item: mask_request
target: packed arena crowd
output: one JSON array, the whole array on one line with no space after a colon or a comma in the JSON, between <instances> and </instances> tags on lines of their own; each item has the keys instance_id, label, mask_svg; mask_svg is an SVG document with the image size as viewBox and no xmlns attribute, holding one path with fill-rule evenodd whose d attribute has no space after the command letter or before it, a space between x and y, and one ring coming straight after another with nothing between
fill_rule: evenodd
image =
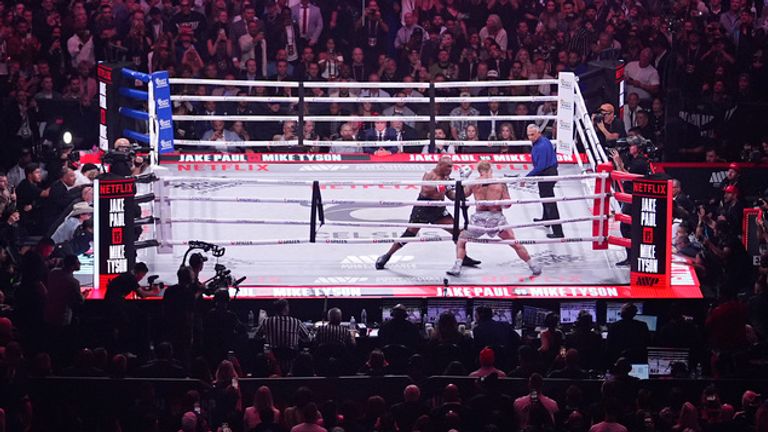
<instances>
[{"instance_id":1,"label":"packed arena crowd","mask_svg":"<svg viewBox=\"0 0 768 432\"><path fill-rule=\"evenodd\" d=\"M140 72L167 70L172 77L259 81L302 81L310 95L340 97L421 96L408 82L524 80L556 77L559 72L587 73L594 62L624 62L626 105L596 99L590 108L597 137L612 156L616 169L647 175L651 158L672 162L742 162L756 164L768 162L768 134L758 126L768 109L768 10L761 1L467 0L316 0L141 0L43 0L28 2L0 2L0 304L0 431L54 430L311 431L768 431L768 405L763 401L768 332L768 252L754 265L741 240L744 207L759 207L758 236L768 244L768 191L754 191L739 164L730 165L718 191L702 201L688 198L685 184L676 181L674 250L695 267L705 301L660 306L658 331L651 333L630 303L621 311L621 319L604 329L587 312L565 329L554 313L541 326L525 329L495 319L481 306L466 324L445 313L433 328L410 322L401 304L381 318L376 337L348 322L352 313L331 307L321 327L293 317L286 301L267 306L269 317L257 317L232 302L224 291L205 301L198 288L204 261L195 255L155 310L124 298L147 284L148 267L140 265L111 284L105 300L89 306L74 274L80 269L79 255L93 253L93 180L103 172L99 165L78 162L78 155L98 151L98 62L125 62ZM227 142L211 150L271 151L270 147L237 147L237 141L291 141L301 134L305 144L280 151L479 153L527 151L525 147L504 146L503 141L526 140L526 122L454 120L434 125L406 121L376 121L376 117L426 115L424 104L345 102L301 108L307 113L339 116L337 122L174 122L175 138ZM176 102L173 115L294 115L300 107L287 103ZM676 365L670 385L655 386L630 376L632 365L647 361L648 347L688 348L691 359ZM454 116L552 114L553 102L461 103L439 107L441 114ZM103 403L116 396L113 391L87 392L99 379L130 384L122 399L97 413L75 400L54 400L45 390L72 385L76 396ZM295 96L296 89L232 85L216 87L184 85L179 94L207 96ZM441 96L548 96L554 90L547 85L437 89ZM371 376L351 398L342 391L318 391L316 377ZM395 142L430 138L500 142L486 147L400 146ZM355 82L403 82L402 89L357 89ZM182 389L157 397L163 378L176 379ZM134 175L147 171L148 158L132 157ZM319 81L350 83L345 88L312 88ZM552 138L553 122L539 119L535 125ZM371 122L345 122L346 115L371 116ZM312 147L311 140L340 141L332 147ZM363 148L344 141L389 141ZM130 152L130 142L118 141L116 150ZM407 386L387 378L388 374L407 378ZM55 376L72 378L56 385Z\"/></svg>"}]
</instances>

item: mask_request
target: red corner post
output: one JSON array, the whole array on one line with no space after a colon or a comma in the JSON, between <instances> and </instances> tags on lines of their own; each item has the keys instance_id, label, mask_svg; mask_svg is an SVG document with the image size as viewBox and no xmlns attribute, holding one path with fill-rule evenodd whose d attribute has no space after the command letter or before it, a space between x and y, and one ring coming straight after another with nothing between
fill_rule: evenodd
<instances>
[{"instance_id":1,"label":"red corner post","mask_svg":"<svg viewBox=\"0 0 768 432\"><path fill-rule=\"evenodd\" d=\"M593 216L606 216L601 220L594 220L593 223L592 235L596 237L600 236L604 237L602 241L594 241L592 246L594 250L602 250L608 248L608 244L609 222L608 217L610 209L610 196L612 180L609 174L614 170L611 162L599 164L597 168L597 173L608 173L607 177L597 177L595 180L595 186L594 190L596 195L604 193L607 195L603 198L595 198L593 206Z\"/></svg>"}]
</instances>

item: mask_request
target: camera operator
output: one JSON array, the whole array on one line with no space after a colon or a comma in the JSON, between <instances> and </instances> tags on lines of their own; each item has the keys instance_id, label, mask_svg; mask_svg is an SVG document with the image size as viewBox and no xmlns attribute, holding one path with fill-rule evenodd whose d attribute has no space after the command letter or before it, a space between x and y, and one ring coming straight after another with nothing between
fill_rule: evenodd
<instances>
[{"instance_id":1,"label":"camera operator","mask_svg":"<svg viewBox=\"0 0 768 432\"><path fill-rule=\"evenodd\" d=\"M133 147L128 139L124 138L119 138L114 142L114 150L104 155L104 161L110 164L110 169L109 173L117 176L126 177L139 174L140 173L141 163L138 168L135 165L136 156L133 152Z\"/></svg>"},{"instance_id":2,"label":"camera operator","mask_svg":"<svg viewBox=\"0 0 768 432\"><path fill-rule=\"evenodd\" d=\"M162 305L166 333L165 338L172 343L178 360L186 364L193 339L193 327L195 319L195 305L196 299L195 295L194 274L190 267L182 266L177 272L178 283L167 288L163 296Z\"/></svg>"},{"instance_id":3,"label":"camera operator","mask_svg":"<svg viewBox=\"0 0 768 432\"><path fill-rule=\"evenodd\" d=\"M616 148L610 149L610 153L616 170L632 174L647 175L650 173L650 165L649 161L641 151L640 146L643 141L642 137L631 137L627 139L628 151L625 159ZM620 229L621 233L624 238L631 238L631 225L620 223ZM622 214L631 215L632 209L631 204L627 203L622 203ZM630 264L630 249L626 248L627 256L625 260L616 263L617 266L625 266ZM631 191L631 181L623 182L624 191Z\"/></svg>"},{"instance_id":4,"label":"camera operator","mask_svg":"<svg viewBox=\"0 0 768 432\"><path fill-rule=\"evenodd\" d=\"M189 262L189 266L193 274L193 283L197 286L198 290L202 290L204 287L200 279L200 275L202 271L207 258L200 253L193 253L190 257Z\"/></svg>"},{"instance_id":5,"label":"camera operator","mask_svg":"<svg viewBox=\"0 0 768 432\"><path fill-rule=\"evenodd\" d=\"M109 282L104 299L107 306L109 320L113 334L117 341L119 348L125 350L136 350L132 352L143 352L146 348L146 343L148 330L146 316L142 310L132 303L127 301L126 296L133 293L140 297L144 297L139 284L149 271L146 264L138 261L131 270L116 277Z\"/></svg>"},{"instance_id":6,"label":"camera operator","mask_svg":"<svg viewBox=\"0 0 768 432\"><path fill-rule=\"evenodd\" d=\"M616 118L615 110L612 104L606 102L600 106L599 111L591 116L593 124L595 125L597 135L601 145L612 147L618 139L627 137L625 127L622 121Z\"/></svg>"}]
</instances>

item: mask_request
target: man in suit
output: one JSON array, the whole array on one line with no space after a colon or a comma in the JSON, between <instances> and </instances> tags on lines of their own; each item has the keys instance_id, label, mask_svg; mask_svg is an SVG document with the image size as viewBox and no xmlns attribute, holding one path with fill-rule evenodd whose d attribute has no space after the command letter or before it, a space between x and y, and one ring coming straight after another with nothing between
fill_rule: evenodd
<instances>
[{"instance_id":1,"label":"man in suit","mask_svg":"<svg viewBox=\"0 0 768 432\"><path fill-rule=\"evenodd\" d=\"M494 119L484 120L478 121L478 135L479 140L496 140L500 135L502 121ZM495 101L488 102L487 107L483 109L480 113L481 116L498 116L507 114L502 111L500 103Z\"/></svg>"},{"instance_id":2,"label":"man in suit","mask_svg":"<svg viewBox=\"0 0 768 432\"><path fill-rule=\"evenodd\" d=\"M399 142L402 141L411 141L419 139L415 129L407 125L401 120L391 121L390 123L396 134L395 141ZM398 148L400 152L411 153L420 153L423 146L405 146L401 148L398 144Z\"/></svg>"},{"instance_id":3,"label":"man in suit","mask_svg":"<svg viewBox=\"0 0 768 432\"><path fill-rule=\"evenodd\" d=\"M390 154L397 153L398 149L396 146L388 146L383 143L385 141L395 141L397 138L397 132L392 128L387 126L387 122L385 121L378 120L374 122L374 128L365 130L363 137L364 141L380 142L377 147L366 147L365 152L371 154L381 152L389 152Z\"/></svg>"},{"instance_id":4,"label":"man in suit","mask_svg":"<svg viewBox=\"0 0 768 432\"><path fill-rule=\"evenodd\" d=\"M298 23L299 31L299 40L306 46L314 47L318 41L323 29L323 19L320 9L316 6L309 3L309 0L301 0L300 4L294 6L291 10L291 14L295 22Z\"/></svg>"}]
</instances>

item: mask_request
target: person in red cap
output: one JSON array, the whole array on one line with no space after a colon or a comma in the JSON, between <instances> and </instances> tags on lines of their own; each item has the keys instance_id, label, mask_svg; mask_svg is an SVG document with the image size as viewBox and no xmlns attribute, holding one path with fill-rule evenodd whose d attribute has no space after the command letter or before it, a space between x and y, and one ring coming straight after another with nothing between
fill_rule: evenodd
<instances>
[{"instance_id":1,"label":"person in red cap","mask_svg":"<svg viewBox=\"0 0 768 432\"><path fill-rule=\"evenodd\" d=\"M480 351L479 356L479 360L480 368L472 372L468 376L478 378L487 376L492 373L496 373L500 379L506 377L505 373L495 367L495 351L488 346Z\"/></svg>"},{"instance_id":2,"label":"person in red cap","mask_svg":"<svg viewBox=\"0 0 768 432\"><path fill-rule=\"evenodd\" d=\"M742 231L743 205L739 199L740 193L739 188L734 185L729 185L724 188L723 200L718 213L718 220L725 220L734 234L741 235Z\"/></svg>"},{"instance_id":3,"label":"person in red cap","mask_svg":"<svg viewBox=\"0 0 768 432\"><path fill-rule=\"evenodd\" d=\"M729 164L725 179L721 183L721 187L724 189L729 186L739 186L740 174L740 169L737 163Z\"/></svg>"}]
</instances>

